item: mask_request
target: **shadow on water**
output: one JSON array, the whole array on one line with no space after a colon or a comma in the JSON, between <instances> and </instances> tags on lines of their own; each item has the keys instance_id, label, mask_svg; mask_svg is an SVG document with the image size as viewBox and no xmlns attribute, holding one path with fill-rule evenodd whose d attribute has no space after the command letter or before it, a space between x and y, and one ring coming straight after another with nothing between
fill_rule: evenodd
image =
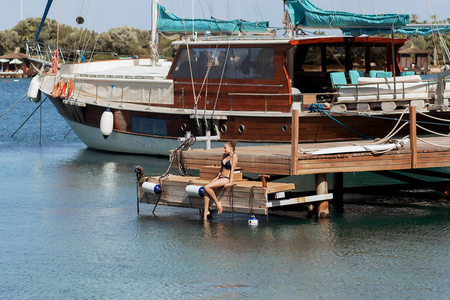
<instances>
[{"instance_id":1,"label":"shadow on water","mask_svg":"<svg viewBox=\"0 0 450 300\"><path fill-rule=\"evenodd\" d=\"M145 175L160 174L166 171L169 164L169 161L167 157L149 156L107 152L99 151L85 148L83 149L79 149L76 154L69 160L63 162L61 165L72 172L75 172L89 168L99 167L105 169L101 171L103 176L107 176L109 171L108 166L114 168L114 172L124 174L129 173L134 175L134 166L138 165L142 166L147 174Z\"/></svg>"}]
</instances>

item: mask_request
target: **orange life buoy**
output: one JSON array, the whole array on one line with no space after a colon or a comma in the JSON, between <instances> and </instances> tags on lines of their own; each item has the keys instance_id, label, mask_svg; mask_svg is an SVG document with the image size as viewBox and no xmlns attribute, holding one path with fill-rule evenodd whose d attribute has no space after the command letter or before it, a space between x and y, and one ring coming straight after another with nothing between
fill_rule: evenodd
<instances>
[{"instance_id":1,"label":"orange life buoy","mask_svg":"<svg viewBox=\"0 0 450 300\"><path fill-rule=\"evenodd\" d=\"M64 86L63 88L63 84L65 84L61 81L59 81L55 86L52 93L53 98L60 98L62 94Z\"/></svg>"},{"instance_id":2,"label":"orange life buoy","mask_svg":"<svg viewBox=\"0 0 450 300\"><path fill-rule=\"evenodd\" d=\"M67 88L67 84L66 82L62 82L61 85L60 93L60 97L65 97Z\"/></svg>"},{"instance_id":3,"label":"orange life buoy","mask_svg":"<svg viewBox=\"0 0 450 300\"><path fill-rule=\"evenodd\" d=\"M59 97L58 94L60 90L60 88L61 82L57 82L53 89L52 94L53 98L57 98Z\"/></svg>"},{"instance_id":4,"label":"orange life buoy","mask_svg":"<svg viewBox=\"0 0 450 300\"><path fill-rule=\"evenodd\" d=\"M70 79L67 83L66 87L67 88L63 89L63 96L67 98L69 98L73 91L74 87L73 81L71 80Z\"/></svg>"}]
</instances>

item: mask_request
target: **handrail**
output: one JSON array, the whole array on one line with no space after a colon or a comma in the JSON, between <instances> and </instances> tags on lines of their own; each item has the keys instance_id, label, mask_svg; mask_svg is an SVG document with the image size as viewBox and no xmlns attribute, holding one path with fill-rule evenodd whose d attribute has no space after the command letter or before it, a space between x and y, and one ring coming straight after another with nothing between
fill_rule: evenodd
<instances>
[{"instance_id":1,"label":"handrail","mask_svg":"<svg viewBox=\"0 0 450 300\"><path fill-rule=\"evenodd\" d=\"M30 58L32 54L36 54L39 60L47 61L51 61L53 49L56 49L56 47L51 45L40 42L36 43L28 41L24 41L27 51L27 53ZM62 51L77 54L81 54L82 50L67 49L59 47L58 50L61 58L65 63L65 60L77 61L81 57L67 57L69 56L64 57ZM88 50L83 50L83 54L91 54L93 53L98 54L102 53L107 54L114 56L118 56L117 53L113 52L94 51ZM44 53L45 50L45 55Z\"/></svg>"},{"instance_id":2,"label":"handrail","mask_svg":"<svg viewBox=\"0 0 450 300\"><path fill-rule=\"evenodd\" d=\"M268 94L260 93L228 93L228 95L235 96L284 96L309 95L338 95L338 93L290 93L276 94L272 93Z\"/></svg>"},{"instance_id":3,"label":"handrail","mask_svg":"<svg viewBox=\"0 0 450 300\"><path fill-rule=\"evenodd\" d=\"M359 95L359 91L358 89L359 87L376 85L377 93L377 100L381 100L380 95L388 95L392 93L390 93L380 94L380 85L384 84L387 85L393 84L395 89L397 84L401 84L402 86L402 98L396 98L396 93L394 94L394 98L391 100L405 100L406 98L405 83L421 83L426 84L426 88L428 96L429 99L431 97L431 89L429 88L433 85L435 85L438 83L435 81L428 81L422 80L424 81L416 82L400 81L392 82L381 82L365 83L351 84L347 84L341 87L353 87L353 85L356 89L356 96L355 94L356 101L359 101L359 97L365 95Z\"/></svg>"},{"instance_id":4,"label":"handrail","mask_svg":"<svg viewBox=\"0 0 450 300\"><path fill-rule=\"evenodd\" d=\"M241 84L229 83L225 83L221 82L223 83L208 83L208 85L213 85L232 86L240 86L259 87L278 87L280 88L284 86L282 85L274 85L256 84ZM175 84L183 84L192 85L192 84L197 85L201 85L204 83L198 82L193 82L195 83L189 82L184 82L174 81Z\"/></svg>"}]
</instances>

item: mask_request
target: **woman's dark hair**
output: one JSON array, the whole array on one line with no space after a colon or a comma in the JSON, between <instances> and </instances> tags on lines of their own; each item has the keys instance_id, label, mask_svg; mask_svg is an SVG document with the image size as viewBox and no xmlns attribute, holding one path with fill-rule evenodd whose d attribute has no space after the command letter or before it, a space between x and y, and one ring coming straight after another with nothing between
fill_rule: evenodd
<instances>
[{"instance_id":1,"label":"woman's dark hair","mask_svg":"<svg viewBox=\"0 0 450 300\"><path fill-rule=\"evenodd\" d=\"M233 152L235 152L235 148L237 143L236 141L229 141L225 143L227 144L232 148Z\"/></svg>"},{"instance_id":2,"label":"woman's dark hair","mask_svg":"<svg viewBox=\"0 0 450 300\"><path fill-rule=\"evenodd\" d=\"M229 141L224 144L228 144L232 149L233 153L235 152L235 148L237 143L236 141ZM222 158L223 160L226 156L227 158L227 154L224 153Z\"/></svg>"}]
</instances>

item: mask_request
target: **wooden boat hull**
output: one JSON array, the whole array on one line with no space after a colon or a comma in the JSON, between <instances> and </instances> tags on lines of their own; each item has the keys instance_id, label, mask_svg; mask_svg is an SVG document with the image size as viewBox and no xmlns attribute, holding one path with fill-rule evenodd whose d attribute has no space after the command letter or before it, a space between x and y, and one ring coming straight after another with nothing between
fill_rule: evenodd
<instances>
[{"instance_id":1,"label":"wooden boat hull","mask_svg":"<svg viewBox=\"0 0 450 300\"><path fill-rule=\"evenodd\" d=\"M191 111L179 111L172 109L161 112L157 108L136 110L122 109L116 106L111 108L114 115L114 131L106 140L102 135L100 129L100 118L106 107L85 103L81 106L74 103L53 98L47 95L57 109L60 115L64 117L77 136L90 148L115 152L166 155L179 145L178 137L184 136L188 130L195 136L204 135L205 122L200 115L197 125ZM397 122L398 114L371 116L336 114L331 117L321 113L301 112L300 119L299 142L318 142L348 140L368 138L382 138L390 132ZM261 113L242 113L234 114L230 112L226 118L222 112L212 125L211 119L205 121L210 129L216 124L220 135L220 141L212 143L212 147L222 147L223 141L236 140L242 145L268 145L276 143L291 143L291 119L290 114L277 114L269 113L265 116ZM450 128L446 125L439 125L427 124L427 127L439 132L448 133ZM450 118L450 113L436 113L443 118ZM431 121L418 114L418 121ZM194 148L204 148L204 143L197 143ZM406 135L408 130L406 125L403 131ZM440 122L434 121L432 123L438 124ZM406 121L409 116L405 115Z\"/></svg>"}]
</instances>

